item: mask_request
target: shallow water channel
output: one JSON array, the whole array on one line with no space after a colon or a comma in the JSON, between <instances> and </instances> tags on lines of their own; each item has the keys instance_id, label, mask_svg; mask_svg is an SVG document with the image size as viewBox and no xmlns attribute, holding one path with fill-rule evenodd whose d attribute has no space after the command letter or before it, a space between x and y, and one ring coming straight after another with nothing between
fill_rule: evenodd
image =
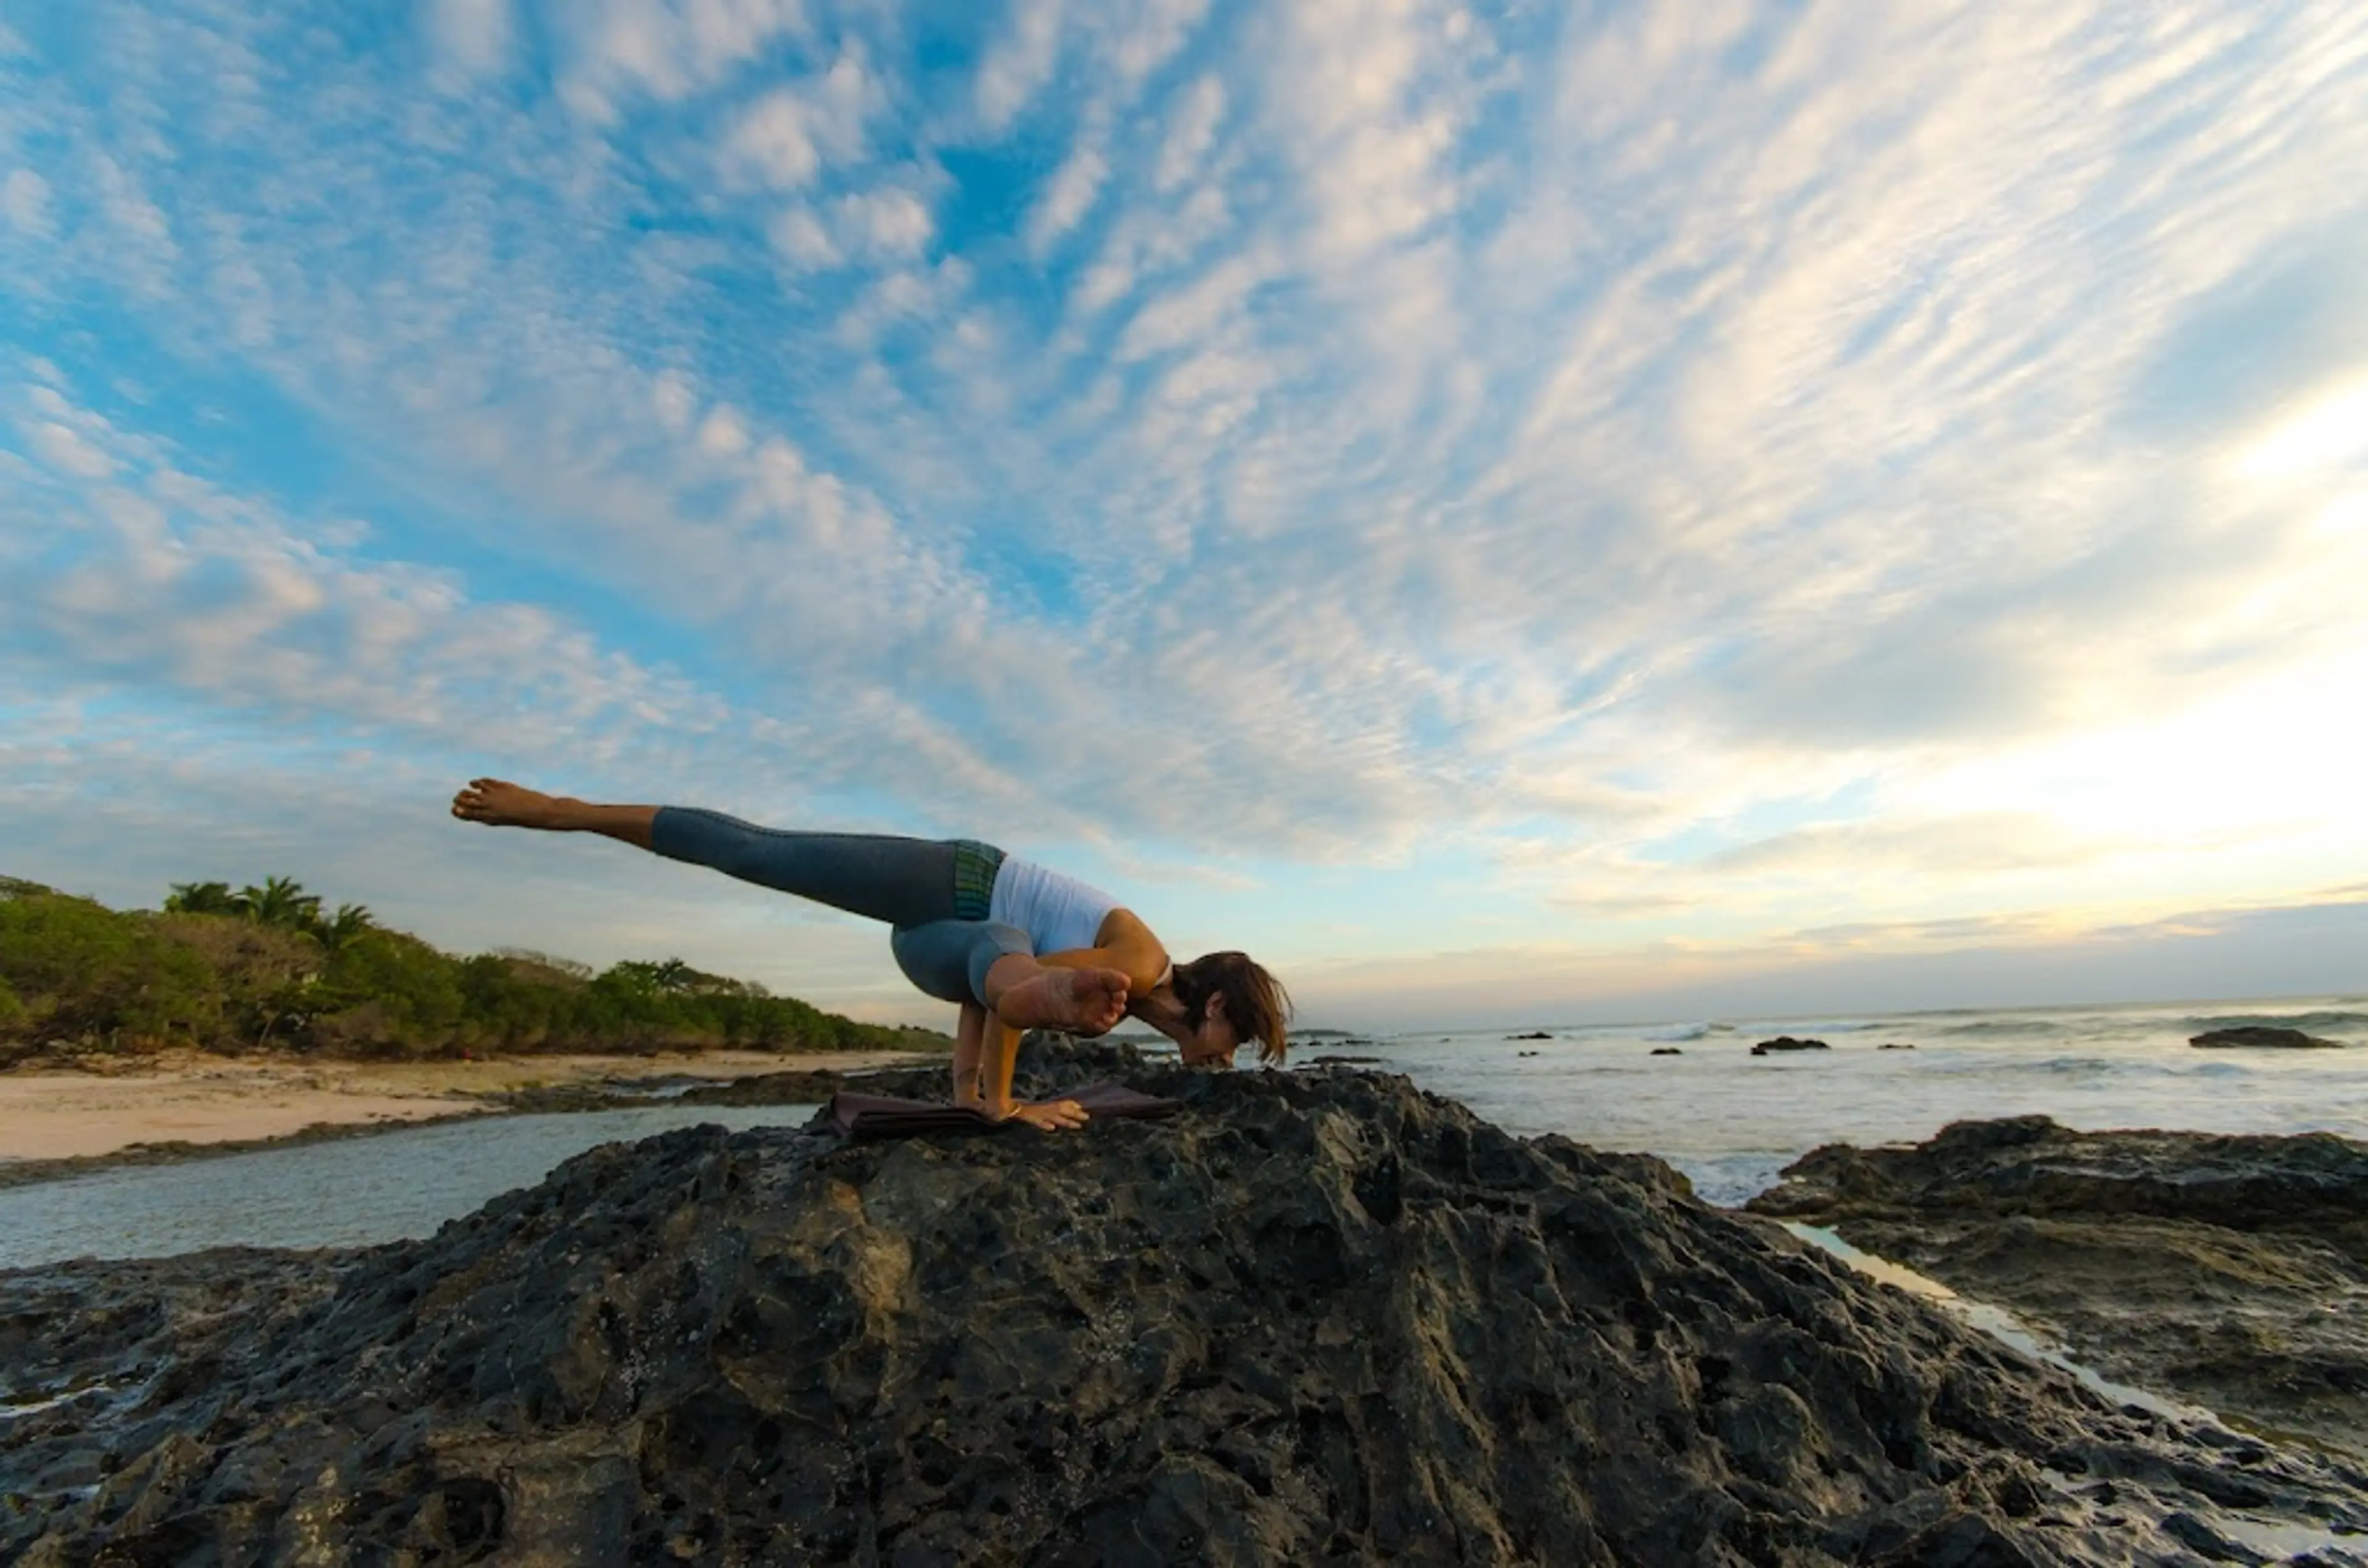
<instances>
[{"instance_id":1,"label":"shallow water channel","mask_svg":"<svg viewBox=\"0 0 2368 1568\"><path fill-rule=\"evenodd\" d=\"M115 1258L167 1256L222 1246L308 1248L365 1245L430 1235L446 1221L470 1213L503 1192L534 1184L565 1160L594 1147L704 1123L732 1129L803 1125L816 1108L810 1105L742 1108L657 1105L609 1111L482 1118L407 1128L363 1136L146 1166L128 1166L0 1190L0 1269L32 1267L79 1257Z\"/></svg>"}]
</instances>

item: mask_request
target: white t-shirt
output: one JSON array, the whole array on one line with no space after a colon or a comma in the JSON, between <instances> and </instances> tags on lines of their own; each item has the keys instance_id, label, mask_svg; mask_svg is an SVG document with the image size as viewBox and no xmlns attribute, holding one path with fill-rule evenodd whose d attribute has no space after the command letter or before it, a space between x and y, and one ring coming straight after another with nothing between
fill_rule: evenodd
<instances>
[{"instance_id":1,"label":"white t-shirt","mask_svg":"<svg viewBox=\"0 0 2368 1568\"><path fill-rule=\"evenodd\" d=\"M1019 858L1007 855L998 869L990 900L989 920L1016 927L1029 936L1035 955L1093 948L1104 920L1120 904L1116 899L1087 884Z\"/></svg>"}]
</instances>

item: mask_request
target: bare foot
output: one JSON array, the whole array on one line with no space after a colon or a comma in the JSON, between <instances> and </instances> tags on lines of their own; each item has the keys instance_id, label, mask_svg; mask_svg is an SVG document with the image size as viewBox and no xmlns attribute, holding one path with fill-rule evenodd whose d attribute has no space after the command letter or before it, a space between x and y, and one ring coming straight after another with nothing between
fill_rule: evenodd
<instances>
[{"instance_id":1,"label":"bare foot","mask_svg":"<svg viewBox=\"0 0 2368 1568\"><path fill-rule=\"evenodd\" d=\"M1129 983L1125 972L1113 970L1052 969L1042 969L1000 994L995 1012L1003 1023L1016 1028L1052 1028L1091 1037L1105 1033L1125 1017Z\"/></svg>"},{"instance_id":2,"label":"bare foot","mask_svg":"<svg viewBox=\"0 0 2368 1568\"><path fill-rule=\"evenodd\" d=\"M456 793L450 807L453 817L491 825L549 829L559 824L559 802L554 797L505 781L490 778L476 778Z\"/></svg>"}]
</instances>

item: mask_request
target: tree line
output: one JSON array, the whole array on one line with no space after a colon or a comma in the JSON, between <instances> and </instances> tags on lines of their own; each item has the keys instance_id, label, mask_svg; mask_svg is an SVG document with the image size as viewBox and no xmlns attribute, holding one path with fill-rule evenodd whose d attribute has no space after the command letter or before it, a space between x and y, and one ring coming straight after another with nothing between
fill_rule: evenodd
<instances>
[{"instance_id":1,"label":"tree line","mask_svg":"<svg viewBox=\"0 0 2368 1568\"><path fill-rule=\"evenodd\" d=\"M520 948L456 958L413 936L381 926L366 906L346 903L332 911L291 878L275 877L233 891L226 882L175 883L160 909L120 911L29 881L0 877L0 1065L51 1052L147 1053L176 1045L225 1052L268 1051L343 1057L451 1057L467 1053L734 1048L798 1051L914 1047L936 1037L858 1022L747 983L702 971L679 960L619 962L603 971Z\"/></svg>"}]
</instances>

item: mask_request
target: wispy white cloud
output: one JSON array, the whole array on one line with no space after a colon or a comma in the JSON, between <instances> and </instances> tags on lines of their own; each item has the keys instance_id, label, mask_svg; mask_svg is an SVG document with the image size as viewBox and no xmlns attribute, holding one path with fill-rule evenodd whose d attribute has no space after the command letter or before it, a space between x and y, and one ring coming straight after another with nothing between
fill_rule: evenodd
<instances>
[{"instance_id":1,"label":"wispy white cloud","mask_svg":"<svg viewBox=\"0 0 2368 1568\"><path fill-rule=\"evenodd\" d=\"M1998 812L1932 822L1893 820L1821 825L1798 829L1717 853L1706 858L1705 869L1721 873L1745 873L1847 863L1861 876L1903 869L1916 875L2025 869L2099 859L2128 846L2112 839L2073 833L2058 823L2034 813Z\"/></svg>"},{"instance_id":2,"label":"wispy white cloud","mask_svg":"<svg viewBox=\"0 0 2368 1568\"><path fill-rule=\"evenodd\" d=\"M28 608L10 631L17 646L78 684L123 680L238 710L423 733L446 749L601 753L670 730L686 736L725 727L729 710L680 680L601 648L594 637L535 605L472 601L451 574L357 556L323 543L330 529L304 526L176 466L170 450L39 384L17 389L17 426L34 462L0 521L12 548L0 560L12 600Z\"/></svg>"},{"instance_id":3,"label":"wispy white cloud","mask_svg":"<svg viewBox=\"0 0 2368 1568\"><path fill-rule=\"evenodd\" d=\"M668 104L711 89L782 42L808 39L813 22L805 0L586 0L579 5L546 7L543 16L563 40L559 95L573 109L598 121L611 121L628 105L643 98Z\"/></svg>"},{"instance_id":4,"label":"wispy white cloud","mask_svg":"<svg viewBox=\"0 0 2368 1568\"><path fill-rule=\"evenodd\" d=\"M1050 85L1060 60L1066 0L1012 0L1004 27L989 46L978 71L975 86L976 110L984 130L990 135L1001 133L1037 95Z\"/></svg>"},{"instance_id":5,"label":"wispy white cloud","mask_svg":"<svg viewBox=\"0 0 2368 1568\"><path fill-rule=\"evenodd\" d=\"M1173 190L1197 174L1214 142L1227 100L1223 80L1212 74L1198 78L1186 92L1162 142L1155 176L1155 188L1162 194Z\"/></svg>"},{"instance_id":6,"label":"wispy white cloud","mask_svg":"<svg viewBox=\"0 0 2368 1568\"><path fill-rule=\"evenodd\" d=\"M0 179L0 217L14 228L34 238L46 238L51 231L49 186L46 180L31 169L17 167Z\"/></svg>"},{"instance_id":7,"label":"wispy white cloud","mask_svg":"<svg viewBox=\"0 0 2368 1568\"><path fill-rule=\"evenodd\" d=\"M1088 142L1076 147L1055 174L1030 217L1026 233L1030 246L1040 253L1077 225L1094 201L1110 172L1105 155Z\"/></svg>"},{"instance_id":8,"label":"wispy white cloud","mask_svg":"<svg viewBox=\"0 0 2368 1568\"><path fill-rule=\"evenodd\" d=\"M427 13L430 40L445 63L464 79L489 75L504 68L512 49L514 22L509 0L429 0Z\"/></svg>"},{"instance_id":9,"label":"wispy white cloud","mask_svg":"<svg viewBox=\"0 0 2368 1568\"><path fill-rule=\"evenodd\" d=\"M843 52L826 70L798 84L773 88L737 114L722 149L722 164L726 178L748 177L775 189L794 189L813 184L827 161L858 162L865 148L867 121L886 108L886 92L856 51Z\"/></svg>"}]
</instances>

